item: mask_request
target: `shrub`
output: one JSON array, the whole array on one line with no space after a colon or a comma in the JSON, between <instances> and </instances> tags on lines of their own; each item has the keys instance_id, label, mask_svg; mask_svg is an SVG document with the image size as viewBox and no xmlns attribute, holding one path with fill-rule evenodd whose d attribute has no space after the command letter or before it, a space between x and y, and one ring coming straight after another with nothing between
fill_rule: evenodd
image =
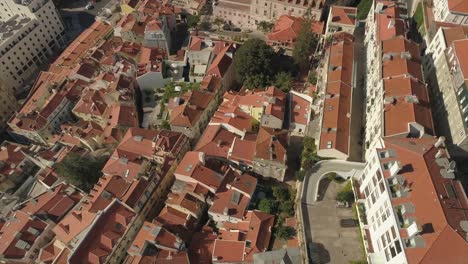
<instances>
[{"instance_id":1,"label":"shrub","mask_svg":"<svg viewBox=\"0 0 468 264\"><path fill-rule=\"evenodd\" d=\"M349 181L343 188L340 192L337 193L336 198L337 201L344 202L352 203L354 200L354 194L352 190L351 182Z\"/></svg>"},{"instance_id":2,"label":"shrub","mask_svg":"<svg viewBox=\"0 0 468 264\"><path fill-rule=\"evenodd\" d=\"M275 201L267 198L260 200L258 207L259 210L265 213L271 214L275 213L277 208L276 203Z\"/></svg>"},{"instance_id":3,"label":"shrub","mask_svg":"<svg viewBox=\"0 0 468 264\"><path fill-rule=\"evenodd\" d=\"M285 202L281 202L279 206L279 210L288 217L294 216L294 201L283 201Z\"/></svg>"},{"instance_id":4,"label":"shrub","mask_svg":"<svg viewBox=\"0 0 468 264\"><path fill-rule=\"evenodd\" d=\"M96 158L89 156L81 156L76 153L69 153L60 163L56 164L56 170L57 174L65 179L65 181L78 187L86 192L90 192L89 191L99 179L102 174L101 171L107 159L106 157L100 157Z\"/></svg>"},{"instance_id":5,"label":"shrub","mask_svg":"<svg viewBox=\"0 0 468 264\"><path fill-rule=\"evenodd\" d=\"M297 234L296 230L292 227L288 226L281 226L276 230L275 235L276 237L281 239L283 240L287 240L292 238L296 236Z\"/></svg>"},{"instance_id":6,"label":"shrub","mask_svg":"<svg viewBox=\"0 0 468 264\"><path fill-rule=\"evenodd\" d=\"M299 170L301 171L297 171L295 174L295 176L297 180L302 182L304 180L306 173L304 170Z\"/></svg>"},{"instance_id":7,"label":"shrub","mask_svg":"<svg viewBox=\"0 0 468 264\"><path fill-rule=\"evenodd\" d=\"M280 186L274 186L272 187L273 195L277 200L284 201L288 201L290 197L290 193L288 189Z\"/></svg>"}]
</instances>

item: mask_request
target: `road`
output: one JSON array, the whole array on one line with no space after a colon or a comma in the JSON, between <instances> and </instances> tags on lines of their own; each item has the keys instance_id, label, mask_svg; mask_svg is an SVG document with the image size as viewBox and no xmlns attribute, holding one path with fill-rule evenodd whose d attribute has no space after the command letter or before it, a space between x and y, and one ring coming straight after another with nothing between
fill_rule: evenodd
<instances>
[{"instance_id":1,"label":"road","mask_svg":"<svg viewBox=\"0 0 468 264\"><path fill-rule=\"evenodd\" d=\"M66 30L67 38L72 41L95 21L95 17L110 0L102 0L96 3L94 9L88 10L84 7L88 4L88 0L73 0L71 1L62 1L62 5L59 8Z\"/></svg>"},{"instance_id":2,"label":"road","mask_svg":"<svg viewBox=\"0 0 468 264\"><path fill-rule=\"evenodd\" d=\"M306 242L309 249L312 244L312 227L311 225L313 216L311 208L316 204L318 196L317 194L320 181L329 173L334 172L343 177L348 178L352 177L364 169L365 165L364 163L349 162L336 160L328 160L319 162L308 172L304 180L303 187L301 194L301 215L303 223ZM309 256L313 255L309 250L308 254Z\"/></svg>"}]
</instances>

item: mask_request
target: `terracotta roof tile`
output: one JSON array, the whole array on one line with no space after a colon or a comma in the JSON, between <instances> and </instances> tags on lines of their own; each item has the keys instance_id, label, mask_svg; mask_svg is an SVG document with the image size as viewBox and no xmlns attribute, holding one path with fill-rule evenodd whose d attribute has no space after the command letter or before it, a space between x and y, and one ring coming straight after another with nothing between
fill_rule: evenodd
<instances>
[{"instance_id":1,"label":"terracotta roof tile","mask_svg":"<svg viewBox=\"0 0 468 264\"><path fill-rule=\"evenodd\" d=\"M346 25L355 25L356 21L357 12L357 8L355 8L339 6L332 5L330 11L330 13L332 17L332 22Z\"/></svg>"},{"instance_id":2,"label":"terracotta roof tile","mask_svg":"<svg viewBox=\"0 0 468 264\"><path fill-rule=\"evenodd\" d=\"M229 150L235 138L240 138L240 136L230 132L226 129L219 125L208 125L197 144L194 150L204 152L208 156L227 158Z\"/></svg>"},{"instance_id":3,"label":"terracotta roof tile","mask_svg":"<svg viewBox=\"0 0 468 264\"><path fill-rule=\"evenodd\" d=\"M290 43L291 48L297 37L299 32L303 25L304 21L303 17L297 17L285 15L282 15L277 21L272 30L267 36L270 41L274 41L286 43ZM324 22L314 21L311 25L311 31L319 35L323 34Z\"/></svg>"},{"instance_id":4,"label":"terracotta roof tile","mask_svg":"<svg viewBox=\"0 0 468 264\"><path fill-rule=\"evenodd\" d=\"M256 141L255 158L282 163L286 163L286 152L288 145L288 134L286 130L280 131L276 131L270 128L260 127Z\"/></svg>"},{"instance_id":5,"label":"terracotta roof tile","mask_svg":"<svg viewBox=\"0 0 468 264\"><path fill-rule=\"evenodd\" d=\"M70 263L84 262L97 264L104 262L112 251L117 242L123 237L136 215L133 211L121 203L117 200L114 200L99 216L95 221L74 251L69 258Z\"/></svg>"},{"instance_id":6,"label":"terracotta roof tile","mask_svg":"<svg viewBox=\"0 0 468 264\"><path fill-rule=\"evenodd\" d=\"M411 189L410 195L392 199L392 205L396 206L404 204L411 204L415 211L406 213L404 217L412 217L418 226L422 226L424 231L419 234L425 242L423 247L412 248L406 246L405 251L409 263L429 263L442 260L452 263L463 263L468 255L468 243L464 240L468 234L460 228L461 221L468 221L466 194L457 180L446 178L441 175L440 158L448 157L446 149L441 149L434 146L437 139L429 137L415 139L411 138L384 138L385 148L395 151L395 155L380 162L398 161L401 169L397 172L405 179L407 188ZM453 196L447 193L450 185L453 190ZM442 156L436 159L436 153L442 151ZM407 232L401 232L402 238L407 238ZM430 226L430 231L425 232L425 226ZM384 177L391 176L384 172Z\"/></svg>"}]
</instances>

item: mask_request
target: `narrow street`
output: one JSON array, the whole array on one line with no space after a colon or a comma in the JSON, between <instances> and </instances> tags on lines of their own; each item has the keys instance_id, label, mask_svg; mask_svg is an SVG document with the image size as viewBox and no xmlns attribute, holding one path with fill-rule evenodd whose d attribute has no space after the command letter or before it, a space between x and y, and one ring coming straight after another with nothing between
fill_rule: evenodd
<instances>
[{"instance_id":1,"label":"narrow street","mask_svg":"<svg viewBox=\"0 0 468 264\"><path fill-rule=\"evenodd\" d=\"M365 98L366 94L365 89L365 76L367 67L366 64L366 55L363 40L364 42L364 26L360 26L355 29L354 68L354 81L352 99L352 101L350 135L350 147L349 160L358 162L362 161L364 148L363 147L363 136L365 123L364 112Z\"/></svg>"}]
</instances>

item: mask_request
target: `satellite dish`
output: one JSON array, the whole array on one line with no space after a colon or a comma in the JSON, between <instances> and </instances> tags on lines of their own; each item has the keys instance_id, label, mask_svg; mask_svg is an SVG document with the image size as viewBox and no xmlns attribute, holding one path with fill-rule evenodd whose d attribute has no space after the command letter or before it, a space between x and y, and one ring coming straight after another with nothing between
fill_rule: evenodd
<instances>
[{"instance_id":1,"label":"satellite dish","mask_svg":"<svg viewBox=\"0 0 468 264\"><path fill-rule=\"evenodd\" d=\"M173 72L174 74L178 74L178 70L174 70Z\"/></svg>"},{"instance_id":2,"label":"satellite dish","mask_svg":"<svg viewBox=\"0 0 468 264\"><path fill-rule=\"evenodd\" d=\"M176 63L172 63L171 66L171 68L177 68L177 64Z\"/></svg>"}]
</instances>

